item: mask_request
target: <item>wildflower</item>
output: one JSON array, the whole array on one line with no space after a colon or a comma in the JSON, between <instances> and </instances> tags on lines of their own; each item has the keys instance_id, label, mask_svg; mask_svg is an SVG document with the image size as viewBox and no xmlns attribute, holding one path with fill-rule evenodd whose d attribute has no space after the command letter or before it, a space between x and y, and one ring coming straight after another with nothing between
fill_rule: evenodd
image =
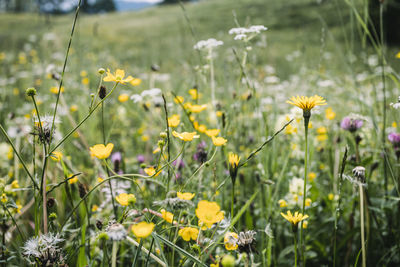
<instances>
[{"instance_id":1,"label":"wildflower","mask_svg":"<svg viewBox=\"0 0 400 267\"><path fill-rule=\"evenodd\" d=\"M139 238L145 238L149 236L153 232L155 225L153 222L148 223L144 221L142 222L141 222L132 226L131 230L136 237Z\"/></svg>"},{"instance_id":2,"label":"wildflower","mask_svg":"<svg viewBox=\"0 0 400 267\"><path fill-rule=\"evenodd\" d=\"M78 106L76 105L71 105L70 108L70 112L72 112L72 113L77 111L78 110Z\"/></svg>"},{"instance_id":3,"label":"wildflower","mask_svg":"<svg viewBox=\"0 0 400 267\"><path fill-rule=\"evenodd\" d=\"M62 159L63 155L62 152L58 151L54 151L50 156L53 161L58 162Z\"/></svg>"},{"instance_id":4,"label":"wildflower","mask_svg":"<svg viewBox=\"0 0 400 267\"><path fill-rule=\"evenodd\" d=\"M127 234L127 233L123 225L119 223L110 223L108 227L107 226L106 231L109 237L112 241L120 241L126 238Z\"/></svg>"},{"instance_id":5,"label":"wildflower","mask_svg":"<svg viewBox=\"0 0 400 267\"><path fill-rule=\"evenodd\" d=\"M59 88L57 87L51 87L50 90L50 92L54 94L58 94L59 90ZM61 93L65 92L64 91L64 87L62 85L61 87Z\"/></svg>"},{"instance_id":6,"label":"wildflower","mask_svg":"<svg viewBox=\"0 0 400 267\"><path fill-rule=\"evenodd\" d=\"M306 229L308 226L308 221L303 221L303 227L302 225L303 229Z\"/></svg>"},{"instance_id":7,"label":"wildflower","mask_svg":"<svg viewBox=\"0 0 400 267\"><path fill-rule=\"evenodd\" d=\"M175 131L174 132L173 130L172 135L184 141L191 141L195 138L199 138L199 135L195 135L198 133L194 132L185 132L179 133Z\"/></svg>"},{"instance_id":8,"label":"wildflower","mask_svg":"<svg viewBox=\"0 0 400 267\"><path fill-rule=\"evenodd\" d=\"M210 202L205 200L201 200L198 204L197 208L195 212L197 217L198 217L199 221L209 228L211 228L213 224L221 221L224 217L224 213L220 210L220 206L215 202Z\"/></svg>"},{"instance_id":9,"label":"wildflower","mask_svg":"<svg viewBox=\"0 0 400 267\"><path fill-rule=\"evenodd\" d=\"M340 125L342 129L349 131L353 133L355 132L363 126L363 120L356 118L350 117L346 117L342 120Z\"/></svg>"},{"instance_id":10,"label":"wildflower","mask_svg":"<svg viewBox=\"0 0 400 267\"><path fill-rule=\"evenodd\" d=\"M194 89L191 89L188 91L191 96L192 99L195 100L200 98L200 94L199 94L197 89L193 88Z\"/></svg>"},{"instance_id":11,"label":"wildflower","mask_svg":"<svg viewBox=\"0 0 400 267\"><path fill-rule=\"evenodd\" d=\"M219 41L213 38L211 38L207 40L202 40L198 42L194 45L194 49L198 50L205 49L211 49L215 47L223 45L223 42L221 41Z\"/></svg>"},{"instance_id":12,"label":"wildflower","mask_svg":"<svg viewBox=\"0 0 400 267\"><path fill-rule=\"evenodd\" d=\"M238 167L240 159L240 158L238 155L231 152L230 152L228 156L229 166L229 172L233 183L233 185L236 179Z\"/></svg>"},{"instance_id":13,"label":"wildflower","mask_svg":"<svg viewBox=\"0 0 400 267\"><path fill-rule=\"evenodd\" d=\"M92 208L92 212L96 212L98 209L99 208L98 205L93 205Z\"/></svg>"},{"instance_id":14,"label":"wildflower","mask_svg":"<svg viewBox=\"0 0 400 267\"><path fill-rule=\"evenodd\" d=\"M177 197L183 200L189 200L194 199L192 198L196 195L193 193L187 192L183 193L181 192L177 192Z\"/></svg>"},{"instance_id":15,"label":"wildflower","mask_svg":"<svg viewBox=\"0 0 400 267\"><path fill-rule=\"evenodd\" d=\"M107 69L107 76L103 78L103 81L108 82L114 82L123 84L131 82L134 78L131 76L129 76L125 78L125 71L120 69L117 69L114 74L111 73L109 69Z\"/></svg>"},{"instance_id":16,"label":"wildflower","mask_svg":"<svg viewBox=\"0 0 400 267\"><path fill-rule=\"evenodd\" d=\"M2 203L6 203L8 200L8 199L5 193L2 194L0 199Z\"/></svg>"},{"instance_id":17,"label":"wildflower","mask_svg":"<svg viewBox=\"0 0 400 267\"><path fill-rule=\"evenodd\" d=\"M182 239L186 241L190 241L191 239L195 241L195 239L196 241L199 233L199 230L197 228L191 227L184 227L178 231L178 235L182 237Z\"/></svg>"},{"instance_id":18,"label":"wildflower","mask_svg":"<svg viewBox=\"0 0 400 267\"><path fill-rule=\"evenodd\" d=\"M334 198L334 194L330 193L328 195L328 199L332 201Z\"/></svg>"},{"instance_id":19,"label":"wildflower","mask_svg":"<svg viewBox=\"0 0 400 267\"><path fill-rule=\"evenodd\" d=\"M287 203L284 199L280 199L278 202L279 206L282 208L287 207Z\"/></svg>"},{"instance_id":20,"label":"wildflower","mask_svg":"<svg viewBox=\"0 0 400 267\"><path fill-rule=\"evenodd\" d=\"M397 133L393 132L388 135L388 139L395 147L400 146L400 133Z\"/></svg>"},{"instance_id":21,"label":"wildflower","mask_svg":"<svg viewBox=\"0 0 400 267\"><path fill-rule=\"evenodd\" d=\"M212 141L215 146L221 146L225 144L228 140L222 137L216 137L212 136Z\"/></svg>"},{"instance_id":22,"label":"wildflower","mask_svg":"<svg viewBox=\"0 0 400 267\"><path fill-rule=\"evenodd\" d=\"M396 58L400 58L400 53L399 51L396 55Z\"/></svg>"},{"instance_id":23,"label":"wildflower","mask_svg":"<svg viewBox=\"0 0 400 267\"><path fill-rule=\"evenodd\" d=\"M11 188L16 189L20 188L18 181L19 180L14 180L11 184Z\"/></svg>"},{"instance_id":24,"label":"wildflower","mask_svg":"<svg viewBox=\"0 0 400 267\"><path fill-rule=\"evenodd\" d=\"M116 152L112 154L111 155L111 162L113 163L114 167L114 171L117 173L121 172L120 171L120 165L122 161L122 156L121 152Z\"/></svg>"},{"instance_id":25,"label":"wildflower","mask_svg":"<svg viewBox=\"0 0 400 267\"><path fill-rule=\"evenodd\" d=\"M162 218L169 223L171 223L172 224L174 216L171 212L169 212L164 209L162 209L161 212Z\"/></svg>"},{"instance_id":26,"label":"wildflower","mask_svg":"<svg viewBox=\"0 0 400 267\"><path fill-rule=\"evenodd\" d=\"M54 134L55 128L54 126L53 128L53 116L42 116L40 117L40 121L39 123L39 118L35 116L34 121L35 128L34 129L34 134L38 135L41 142L49 144L51 135ZM59 122L58 118L54 119L54 124L60 123Z\"/></svg>"},{"instance_id":27,"label":"wildflower","mask_svg":"<svg viewBox=\"0 0 400 267\"><path fill-rule=\"evenodd\" d=\"M156 173L156 171L154 167L152 166L145 168L144 171L148 176L152 176L157 177L161 172L161 170Z\"/></svg>"},{"instance_id":28,"label":"wildflower","mask_svg":"<svg viewBox=\"0 0 400 267\"><path fill-rule=\"evenodd\" d=\"M27 261L31 264L36 264L38 261L46 265L59 265L63 264L63 256L62 249L59 244L65 240L60 237L58 233L54 234L50 232L50 233L41 235L31 238L26 242L22 248L22 253Z\"/></svg>"},{"instance_id":29,"label":"wildflower","mask_svg":"<svg viewBox=\"0 0 400 267\"><path fill-rule=\"evenodd\" d=\"M169 119L168 117L168 125L169 127L173 127L173 128L178 126L180 122L180 116L176 114L172 115Z\"/></svg>"},{"instance_id":30,"label":"wildflower","mask_svg":"<svg viewBox=\"0 0 400 267\"><path fill-rule=\"evenodd\" d=\"M303 214L296 211L293 216L290 210L286 212L288 213L287 214L281 213L281 214L285 219L291 223L293 227L297 227L298 223L308 218L310 216L306 215L303 215Z\"/></svg>"},{"instance_id":31,"label":"wildflower","mask_svg":"<svg viewBox=\"0 0 400 267\"><path fill-rule=\"evenodd\" d=\"M220 132L220 129L209 129L205 131L205 134L210 137L215 136L213 137L217 136Z\"/></svg>"},{"instance_id":32,"label":"wildflower","mask_svg":"<svg viewBox=\"0 0 400 267\"><path fill-rule=\"evenodd\" d=\"M89 78L86 77L82 79L81 82L83 85L88 85L90 81Z\"/></svg>"},{"instance_id":33,"label":"wildflower","mask_svg":"<svg viewBox=\"0 0 400 267\"><path fill-rule=\"evenodd\" d=\"M109 157L112 151L114 146L112 143L108 143L105 147L104 144L97 144L92 147L90 147L91 156L93 156L99 159L105 159Z\"/></svg>"},{"instance_id":34,"label":"wildflower","mask_svg":"<svg viewBox=\"0 0 400 267\"><path fill-rule=\"evenodd\" d=\"M241 232L239 233L238 240L237 242L239 251L242 252L250 253L254 251L255 251L255 235L257 234L255 231L251 230L243 232Z\"/></svg>"},{"instance_id":35,"label":"wildflower","mask_svg":"<svg viewBox=\"0 0 400 267\"><path fill-rule=\"evenodd\" d=\"M325 112L325 116L328 120L332 120L336 117L336 113L334 112L332 108L330 108L330 107L326 109Z\"/></svg>"},{"instance_id":36,"label":"wildflower","mask_svg":"<svg viewBox=\"0 0 400 267\"><path fill-rule=\"evenodd\" d=\"M308 174L308 178L311 183L316 177L317 176L315 172L311 172Z\"/></svg>"},{"instance_id":37,"label":"wildflower","mask_svg":"<svg viewBox=\"0 0 400 267\"><path fill-rule=\"evenodd\" d=\"M206 143L203 141L197 145L197 151L193 156L194 160L201 162L199 163L205 163L203 162L207 161L207 151L205 149L206 147Z\"/></svg>"},{"instance_id":38,"label":"wildflower","mask_svg":"<svg viewBox=\"0 0 400 267\"><path fill-rule=\"evenodd\" d=\"M122 103L123 103L129 100L129 95L125 93L118 96L118 101Z\"/></svg>"},{"instance_id":39,"label":"wildflower","mask_svg":"<svg viewBox=\"0 0 400 267\"><path fill-rule=\"evenodd\" d=\"M390 106L394 108L395 109L399 109L400 107L400 97L399 95L398 100L396 103L390 103Z\"/></svg>"},{"instance_id":40,"label":"wildflower","mask_svg":"<svg viewBox=\"0 0 400 267\"><path fill-rule=\"evenodd\" d=\"M355 167L352 171L352 172L356 179L357 178L361 183L365 182L365 168L361 166L359 166Z\"/></svg>"},{"instance_id":41,"label":"wildflower","mask_svg":"<svg viewBox=\"0 0 400 267\"><path fill-rule=\"evenodd\" d=\"M115 197L115 198L120 205L123 206L128 206L130 204L134 204L136 202L136 198L134 194L133 194L122 193Z\"/></svg>"},{"instance_id":42,"label":"wildflower","mask_svg":"<svg viewBox=\"0 0 400 267\"><path fill-rule=\"evenodd\" d=\"M176 96L174 99L174 102L177 104L183 103L184 101L184 97L180 96Z\"/></svg>"},{"instance_id":43,"label":"wildflower","mask_svg":"<svg viewBox=\"0 0 400 267\"><path fill-rule=\"evenodd\" d=\"M323 99L323 97L316 95L309 97L304 96L300 96L292 97L287 103L298 107L302 109L304 113L305 112L308 112L316 106L325 105L326 105L326 100Z\"/></svg>"},{"instance_id":44,"label":"wildflower","mask_svg":"<svg viewBox=\"0 0 400 267\"><path fill-rule=\"evenodd\" d=\"M238 239L238 234L234 232L227 232L224 237L224 244L226 249L229 250L236 250L238 247L237 243Z\"/></svg>"},{"instance_id":45,"label":"wildflower","mask_svg":"<svg viewBox=\"0 0 400 267\"><path fill-rule=\"evenodd\" d=\"M76 176L68 180L69 184L73 184L78 182L78 177Z\"/></svg>"},{"instance_id":46,"label":"wildflower","mask_svg":"<svg viewBox=\"0 0 400 267\"><path fill-rule=\"evenodd\" d=\"M310 198L306 198L305 202L305 206L308 207L311 205L312 200Z\"/></svg>"},{"instance_id":47,"label":"wildflower","mask_svg":"<svg viewBox=\"0 0 400 267\"><path fill-rule=\"evenodd\" d=\"M185 107L187 109L191 112L194 113L199 113L204 110L207 109L207 104L199 105L192 105L191 103L187 103Z\"/></svg>"},{"instance_id":48,"label":"wildflower","mask_svg":"<svg viewBox=\"0 0 400 267\"><path fill-rule=\"evenodd\" d=\"M133 86L137 86L141 84L142 80L138 78L133 78L130 82L131 85Z\"/></svg>"}]
</instances>

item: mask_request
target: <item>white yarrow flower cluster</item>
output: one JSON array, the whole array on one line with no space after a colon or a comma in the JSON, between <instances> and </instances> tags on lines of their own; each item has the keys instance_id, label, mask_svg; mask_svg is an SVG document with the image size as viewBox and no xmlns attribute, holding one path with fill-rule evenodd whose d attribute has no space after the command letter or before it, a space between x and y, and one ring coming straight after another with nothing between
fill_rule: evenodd
<instances>
[{"instance_id":1,"label":"white yarrow flower cluster","mask_svg":"<svg viewBox=\"0 0 400 267\"><path fill-rule=\"evenodd\" d=\"M161 96L160 96L162 92L161 89L157 88L151 88L153 89L145 90L140 94L135 94L130 97L131 100L135 103L143 102L146 98L151 99L153 103L162 103L163 101Z\"/></svg>"},{"instance_id":2,"label":"white yarrow flower cluster","mask_svg":"<svg viewBox=\"0 0 400 267\"><path fill-rule=\"evenodd\" d=\"M194 49L198 50L205 49L211 49L215 47L217 47L223 45L223 41L220 41L213 38L211 38L207 40L202 40L197 43L194 45Z\"/></svg>"},{"instance_id":3,"label":"white yarrow flower cluster","mask_svg":"<svg viewBox=\"0 0 400 267\"><path fill-rule=\"evenodd\" d=\"M242 27L234 28L230 29L229 32L230 35L235 35L234 40L241 40L248 41L255 36L259 34L263 31L267 30L267 27L266 27L262 25L254 25L247 28Z\"/></svg>"},{"instance_id":4,"label":"white yarrow flower cluster","mask_svg":"<svg viewBox=\"0 0 400 267\"><path fill-rule=\"evenodd\" d=\"M395 109L399 109L400 107L400 95L398 98L398 102L394 103L390 103L390 106Z\"/></svg>"}]
</instances>

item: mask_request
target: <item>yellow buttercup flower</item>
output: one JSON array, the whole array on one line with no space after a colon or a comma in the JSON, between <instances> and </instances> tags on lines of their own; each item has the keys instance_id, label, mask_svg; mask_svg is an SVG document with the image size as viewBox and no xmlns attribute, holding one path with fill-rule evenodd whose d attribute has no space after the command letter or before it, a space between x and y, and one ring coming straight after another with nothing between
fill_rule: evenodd
<instances>
[{"instance_id":1,"label":"yellow buttercup flower","mask_svg":"<svg viewBox=\"0 0 400 267\"><path fill-rule=\"evenodd\" d=\"M131 230L136 237L139 238L145 238L152 234L155 224L153 223L149 223L142 221L144 222L141 222L132 226Z\"/></svg>"},{"instance_id":2,"label":"yellow buttercup flower","mask_svg":"<svg viewBox=\"0 0 400 267\"><path fill-rule=\"evenodd\" d=\"M162 209L161 212L162 218L169 223L171 223L172 224L174 216L171 212L169 212L164 209Z\"/></svg>"},{"instance_id":3,"label":"yellow buttercup flower","mask_svg":"<svg viewBox=\"0 0 400 267\"><path fill-rule=\"evenodd\" d=\"M51 87L50 90L50 92L54 94L58 94L59 88L57 87ZM65 92L64 91L64 86L62 86L61 89L61 93Z\"/></svg>"},{"instance_id":4,"label":"yellow buttercup flower","mask_svg":"<svg viewBox=\"0 0 400 267\"><path fill-rule=\"evenodd\" d=\"M98 209L99 208L98 205L93 205L92 208L92 212L96 212Z\"/></svg>"},{"instance_id":5,"label":"yellow buttercup flower","mask_svg":"<svg viewBox=\"0 0 400 267\"><path fill-rule=\"evenodd\" d=\"M182 237L184 241L190 241L191 239L195 241L195 239L196 241L199 233L199 230L197 228L189 227L184 227L178 231L178 235Z\"/></svg>"},{"instance_id":6,"label":"yellow buttercup flower","mask_svg":"<svg viewBox=\"0 0 400 267\"><path fill-rule=\"evenodd\" d=\"M86 77L81 80L81 81L83 85L88 85L90 81L89 78Z\"/></svg>"},{"instance_id":7,"label":"yellow buttercup flower","mask_svg":"<svg viewBox=\"0 0 400 267\"><path fill-rule=\"evenodd\" d=\"M118 101L122 103L123 103L129 100L129 95L125 93L122 94L118 96Z\"/></svg>"},{"instance_id":8,"label":"yellow buttercup flower","mask_svg":"<svg viewBox=\"0 0 400 267\"><path fill-rule=\"evenodd\" d=\"M108 82L115 82L123 84L131 82L134 78L131 76L129 76L125 78L125 71L120 69L117 69L114 74L111 73L109 69L107 69L107 75L108 76L104 77L103 81Z\"/></svg>"},{"instance_id":9,"label":"yellow buttercup flower","mask_svg":"<svg viewBox=\"0 0 400 267\"><path fill-rule=\"evenodd\" d=\"M282 208L287 207L287 203L284 199L280 199L278 202L279 206Z\"/></svg>"},{"instance_id":10,"label":"yellow buttercup flower","mask_svg":"<svg viewBox=\"0 0 400 267\"><path fill-rule=\"evenodd\" d=\"M55 152L52 152L51 156L50 156L53 161L58 162L62 159L63 155L62 152L58 151L53 151Z\"/></svg>"},{"instance_id":11,"label":"yellow buttercup flower","mask_svg":"<svg viewBox=\"0 0 400 267\"><path fill-rule=\"evenodd\" d=\"M134 194L132 194L122 193L115 197L116 201L122 206L127 206L132 203L134 203L136 202L136 198Z\"/></svg>"},{"instance_id":12,"label":"yellow buttercup flower","mask_svg":"<svg viewBox=\"0 0 400 267\"><path fill-rule=\"evenodd\" d=\"M184 97L180 96L176 96L174 99L174 102L177 104L183 103L184 101Z\"/></svg>"},{"instance_id":13,"label":"yellow buttercup flower","mask_svg":"<svg viewBox=\"0 0 400 267\"><path fill-rule=\"evenodd\" d=\"M195 122L194 124L194 128L201 133L205 133L207 131L207 127L203 124L199 125L198 122Z\"/></svg>"},{"instance_id":14,"label":"yellow buttercup flower","mask_svg":"<svg viewBox=\"0 0 400 267\"><path fill-rule=\"evenodd\" d=\"M0 199L2 203L6 203L8 200L8 199L5 193L3 193L0 198Z\"/></svg>"},{"instance_id":15,"label":"yellow buttercup flower","mask_svg":"<svg viewBox=\"0 0 400 267\"><path fill-rule=\"evenodd\" d=\"M306 198L305 202L305 206L309 207L311 205L312 201L310 198Z\"/></svg>"},{"instance_id":16,"label":"yellow buttercup flower","mask_svg":"<svg viewBox=\"0 0 400 267\"><path fill-rule=\"evenodd\" d=\"M14 180L11 184L11 188L15 189L20 188L18 180Z\"/></svg>"},{"instance_id":17,"label":"yellow buttercup flower","mask_svg":"<svg viewBox=\"0 0 400 267\"><path fill-rule=\"evenodd\" d=\"M161 170L156 173L156 171L154 167L152 166L145 168L144 171L148 176L152 176L157 177L161 172Z\"/></svg>"},{"instance_id":18,"label":"yellow buttercup flower","mask_svg":"<svg viewBox=\"0 0 400 267\"><path fill-rule=\"evenodd\" d=\"M142 80L138 78L133 78L131 82L130 80L130 84L133 86L137 86L141 84Z\"/></svg>"},{"instance_id":19,"label":"yellow buttercup flower","mask_svg":"<svg viewBox=\"0 0 400 267\"><path fill-rule=\"evenodd\" d=\"M76 105L71 105L70 108L70 112L76 112L78 110L78 106Z\"/></svg>"},{"instance_id":20,"label":"yellow buttercup flower","mask_svg":"<svg viewBox=\"0 0 400 267\"><path fill-rule=\"evenodd\" d=\"M215 146L221 146L225 144L228 140L222 137L216 137L212 136L212 141Z\"/></svg>"},{"instance_id":21,"label":"yellow buttercup flower","mask_svg":"<svg viewBox=\"0 0 400 267\"><path fill-rule=\"evenodd\" d=\"M220 206L215 202L210 202L206 200L201 200L198 204L196 211L195 210L196 215L201 223L208 228L211 228L213 224L221 221L224 217L224 213L220 210Z\"/></svg>"},{"instance_id":22,"label":"yellow buttercup flower","mask_svg":"<svg viewBox=\"0 0 400 267\"><path fill-rule=\"evenodd\" d=\"M191 141L195 138L199 138L199 134L198 136L196 132L185 132L179 133L175 131L174 132L173 130L172 135L184 141Z\"/></svg>"},{"instance_id":23,"label":"yellow buttercup flower","mask_svg":"<svg viewBox=\"0 0 400 267\"><path fill-rule=\"evenodd\" d=\"M329 120L333 120L335 118L336 114L337 113L333 112L333 109L329 107L329 109L328 107L325 111L325 117Z\"/></svg>"},{"instance_id":24,"label":"yellow buttercup flower","mask_svg":"<svg viewBox=\"0 0 400 267\"><path fill-rule=\"evenodd\" d=\"M198 92L198 90L193 88L194 89L191 89L188 91L191 96L193 100L195 100L201 97L201 96Z\"/></svg>"},{"instance_id":25,"label":"yellow buttercup flower","mask_svg":"<svg viewBox=\"0 0 400 267\"><path fill-rule=\"evenodd\" d=\"M300 108L304 111L309 111L316 106L327 105L326 100L323 99L323 97L316 95L310 97L304 96L298 96L294 97L294 96L289 100L291 101L286 101L286 103L296 106Z\"/></svg>"},{"instance_id":26,"label":"yellow buttercup flower","mask_svg":"<svg viewBox=\"0 0 400 267\"><path fill-rule=\"evenodd\" d=\"M297 224L303 220L307 219L309 217L308 215L304 215L298 212L295 212L294 215L290 212L292 211L287 211L287 214L281 213L282 216L293 225L296 226L297 226Z\"/></svg>"},{"instance_id":27,"label":"yellow buttercup flower","mask_svg":"<svg viewBox=\"0 0 400 267\"><path fill-rule=\"evenodd\" d=\"M100 183L104 181L104 179L100 177L98 177L97 180L98 183Z\"/></svg>"},{"instance_id":28,"label":"yellow buttercup flower","mask_svg":"<svg viewBox=\"0 0 400 267\"><path fill-rule=\"evenodd\" d=\"M181 192L177 192L177 197L180 199L185 200L189 200L194 199L192 198L196 195L193 193L187 192L183 193Z\"/></svg>"},{"instance_id":29,"label":"yellow buttercup flower","mask_svg":"<svg viewBox=\"0 0 400 267\"><path fill-rule=\"evenodd\" d=\"M229 250L236 250L238 247L237 240L238 242L238 234L234 232L227 232L224 237L224 244L226 249Z\"/></svg>"},{"instance_id":30,"label":"yellow buttercup flower","mask_svg":"<svg viewBox=\"0 0 400 267\"><path fill-rule=\"evenodd\" d=\"M315 172L311 172L308 174L308 178L311 183L317 176Z\"/></svg>"},{"instance_id":31,"label":"yellow buttercup flower","mask_svg":"<svg viewBox=\"0 0 400 267\"><path fill-rule=\"evenodd\" d=\"M105 144L97 144L90 148L91 155L99 159L105 159L109 157L113 149L114 145L111 143L110 143L105 146L103 145Z\"/></svg>"},{"instance_id":32,"label":"yellow buttercup flower","mask_svg":"<svg viewBox=\"0 0 400 267\"><path fill-rule=\"evenodd\" d=\"M169 119L168 117L168 123L169 127L173 127L173 128L178 126L180 122L180 116L177 114L172 115Z\"/></svg>"},{"instance_id":33,"label":"yellow buttercup flower","mask_svg":"<svg viewBox=\"0 0 400 267\"><path fill-rule=\"evenodd\" d=\"M396 55L397 56L395 57L400 59L400 53L399 51Z\"/></svg>"},{"instance_id":34,"label":"yellow buttercup flower","mask_svg":"<svg viewBox=\"0 0 400 267\"><path fill-rule=\"evenodd\" d=\"M209 129L205 131L205 134L210 137L214 136L215 137L220 133L220 129Z\"/></svg>"},{"instance_id":35,"label":"yellow buttercup flower","mask_svg":"<svg viewBox=\"0 0 400 267\"><path fill-rule=\"evenodd\" d=\"M187 109L193 113L199 113L207 108L207 104L199 105L192 105L191 103L187 103L186 106Z\"/></svg>"},{"instance_id":36,"label":"yellow buttercup flower","mask_svg":"<svg viewBox=\"0 0 400 267\"><path fill-rule=\"evenodd\" d=\"M68 180L69 184L73 184L77 182L78 182L78 177L76 176L73 178Z\"/></svg>"}]
</instances>

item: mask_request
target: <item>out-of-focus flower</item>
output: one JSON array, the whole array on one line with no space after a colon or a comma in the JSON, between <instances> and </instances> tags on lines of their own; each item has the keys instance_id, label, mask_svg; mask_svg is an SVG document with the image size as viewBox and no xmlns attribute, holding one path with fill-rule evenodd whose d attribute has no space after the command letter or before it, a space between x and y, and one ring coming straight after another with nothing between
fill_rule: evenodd
<instances>
[{"instance_id":1,"label":"out-of-focus flower","mask_svg":"<svg viewBox=\"0 0 400 267\"><path fill-rule=\"evenodd\" d=\"M105 147L104 144L97 144L90 148L91 155L99 159L105 159L109 157L112 151L114 146L112 143L108 143Z\"/></svg>"},{"instance_id":2,"label":"out-of-focus flower","mask_svg":"<svg viewBox=\"0 0 400 267\"><path fill-rule=\"evenodd\" d=\"M215 136L213 137L217 136L220 132L220 129L209 129L205 131L205 134L210 137Z\"/></svg>"},{"instance_id":3,"label":"out-of-focus flower","mask_svg":"<svg viewBox=\"0 0 400 267\"><path fill-rule=\"evenodd\" d=\"M63 155L62 152L58 151L54 151L50 156L53 161L58 162L62 159Z\"/></svg>"},{"instance_id":4,"label":"out-of-focus flower","mask_svg":"<svg viewBox=\"0 0 400 267\"><path fill-rule=\"evenodd\" d=\"M122 206L128 206L130 204L134 204L136 202L136 198L134 194L133 194L122 193L115 197L115 198L118 203Z\"/></svg>"},{"instance_id":5,"label":"out-of-focus flower","mask_svg":"<svg viewBox=\"0 0 400 267\"><path fill-rule=\"evenodd\" d=\"M54 94L58 94L59 88L57 87L51 87L50 90L50 92ZM64 91L64 87L62 85L61 89L61 93L65 92Z\"/></svg>"},{"instance_id":6,"label":"out-of-focus flower","mask_svg":"<svg viewBox=\"0 0 400 267\"><path fill-rule=\"evenodd\" d=\"M329 120L333 120L336 116L336 114L331 107L330 107L326 109L325 112L325 117Z\"/></svg>"},{"instance_id":7,"label":"out-of-focus flower","mask_svg":"<svg viewBox=\"0 0 400 267\"><path fill-rule=\"evenodd\" d=\"M109 237L112 241L120 241L126 238L127 234L127 232L122 224L118 223L112 223L107 227L106 231Z\"/></svg>"},{"instance_id":8,"label":"out-of-focus flower","mask_svg":"<svg viewBox=\"0 0 400 267\"><path fill-rule=\"evenodd\" d=\"M283 207L287 207L287 203L284 199L280 199L278 202L279 206L283 208Z\"/></svg>"},{"instance_id":9,"label":"out-of-focus flower","mask_svg":"<svg viewBox=\"0 0 400 267\"><path fill-rule=\"evenodd\" d=\"M185 132L179 133L175 131L174 132L173 130L172 135L184 141L191 141L195 138L199 138L199 134L198 136L196 132Z\"/></svg>"},{"instance_id":10,"label":"out-of-focus flower","mask_svg":"<svg viewBox=\"0 0 400 267\"><path fill-rule=\"evenodd\" d=\"M26 242L22 248L22 253L27 261L31 264L35 264L38 262L54 265L60 265L64 263L62 249L60 244L65 240L58 235L60 234L55 234L51 233L44 234L31 238Z\"/></svg>"},{"instance_id":11,"label":"out-of-focus flower","mask_svg":"<svg viewBox=\"0 0 400 267\"><path fill-rule=\"evenodd\" d=\"M184 227L178 231L178 235L182 237L184 241L190 241L191 239L195 241L195 239L196 241L199 233L199 230L197 228L191 227Z\"/></svg>"},{"instance_id":12,"label":"out-of-focus flower","mask_svg":"<svg viewBox=\"0 0 400 267\"><path fill-rule=\"evenodd\" d=\"M152 166L145 168L144 171L148 176L152 176L157 177L161 172L161 170L156 173L156 171L154 167Z\"/></svg>"},{"instance_id":13,"label":"out-of-focus flower","mask_svg":"<svg viewBox=\"0 0 400 267\"><path fill-rule=\"evenodd\" d=\"M155 225L155 224L151 222L149 223L143 221L137 224L133 225L131 229L134 235L138 238L145 238L149 236L150 236L154 229Z\"/></svg>"},{"instance_id":14,"label":"out-of-focus flower","mask_svg":"<svg viewBox=\"0 0 400 267\"><path fill-rule=\"evenodd\" d=\"M129 99L129 95L125 93L121 94L118 96L118 101L122 103L128 101Z\"/></svg>"},{"instance_id":15,"label":"out-of-focus flower","mask_svg":"<svg viewBox=\"0 0 400 267\"><path fill-rule=\"evenodd\" d=\"M355 132L363 126L363 120L356 118L348 117L344 117L340 125L342 129L352 132Z\"/></svg>"},{"instance_id":16,"label":"out-of-focus flower","mask_svg":"<svg viewBox=\"0 0 400 267\"><path fill-rule=\"evenodd\" d=\"M180 116L177 114L176 114L172 115L172 116L168 118L168 125L169 127L173 127L173 128L178 126L180 122Z\"/></svg>"},{"instance_id":17,"label":"out-of-focus flower","mask_svg":"<svg viewBox=\"0 0 400 267\"><path fill-rule=\"evenodd\" d=\"M238 242L238 234L234 232L227 232L224 237L224 244L226 249L229 250L236 250L238 247L237 240Z\"/></svg>"},{"instance_id":18,"label":"out-of-focus flower","mask_svg":"<svg viewBox=\"0 0 400 267\"><path fill-rule=\"evenodd\" d=\"M163 209L161 211L161 215L164 220L171 224L172 224L174 216L171 212L165 211L167 210Z\"/></svg>"},{"instance_id":19,"label":"out-of-focus flower","mask_svg":"<svg viewBox=\"0 0 400 267\"><path fill-rule=\"evenodd\" d=\"M196 195L193 193L187 192L183 193L181 192L177 192L177 197L183 200L189 200L194 199L192 198Z\"/></svg>"},{"instance_id":20,"label":"out-of-focus flower","mask_svg":"<svg viewBox=\"0 0 400 267\"><path fill-rule=\"evenodd\" d=\"M215 47L223 45L223 42L221 41L219 41L213 38L211 38L207 40L202 40L198 42L194 45L194 49L200 50L203 49L211 49Z\"/></svg>"},{"instance_id":21,"label":"out-of-focus flower","mask_svg":"<svg viewBox=\"0 0 400 267\"><path fill-rule=\"evenodd\" d=\"M212 136L212 141L215 146L221 146L225 144L225 142L226 144L228 140L222 137L216 137Z\"/></svg>"}]
</instances>

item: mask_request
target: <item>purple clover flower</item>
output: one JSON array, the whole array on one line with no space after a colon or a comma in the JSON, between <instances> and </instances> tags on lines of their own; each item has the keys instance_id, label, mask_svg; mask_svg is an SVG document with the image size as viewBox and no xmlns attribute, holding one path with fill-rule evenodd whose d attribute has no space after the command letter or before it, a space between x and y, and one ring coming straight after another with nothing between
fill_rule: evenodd
<instances>
[{"instance_id":1,"label":"purple clover flower","mask_svg":"<svg viewBox=\"0 0 400 267\"><path fill-rule=\"evenodd\" d=\"M395 146L400 146L400 133L393 132L388 135L388 140Z\"/></svg>"}]
</instances>

